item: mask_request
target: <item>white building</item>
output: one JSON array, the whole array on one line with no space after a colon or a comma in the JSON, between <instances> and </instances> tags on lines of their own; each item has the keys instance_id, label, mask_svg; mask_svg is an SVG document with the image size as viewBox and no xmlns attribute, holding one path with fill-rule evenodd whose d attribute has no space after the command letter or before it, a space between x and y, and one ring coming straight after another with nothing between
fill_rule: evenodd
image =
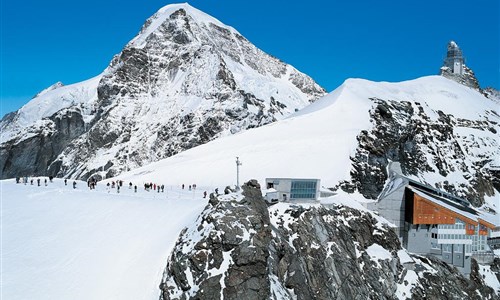
<instances>
[{"instance_id":1,"label":"white building","mask_svg":"<svg viewBox=\"0 0 500 300\"><path fill-rule=\"evenodd\" d=\"M320 195L320 179L285 178L266 178L266 198L268 202L283 201L306 201L317 200Z\"/></svg>"}]
</instances>

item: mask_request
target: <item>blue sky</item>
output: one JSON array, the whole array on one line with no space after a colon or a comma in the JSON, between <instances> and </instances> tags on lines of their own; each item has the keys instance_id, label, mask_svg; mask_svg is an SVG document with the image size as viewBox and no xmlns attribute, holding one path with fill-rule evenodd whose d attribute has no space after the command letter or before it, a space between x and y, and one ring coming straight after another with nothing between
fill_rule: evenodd
<instances>
[{"instance_id":1,"label":"blue sky","mask_svg":"<svg viewBox=\"0 0 500 300\"><path fill-rule=\"evenodd\" d=\"M462 49L469 65L475 72L482 86L500 87L500 22L499 0L457 1L446 0L432 1L344 1L325 0L293 1L260 1L195 0L188 3L235 28L258 47L292 65L313 78L328 91L332 91L347 78L355 77L378 81L401 81L437 73L445 55L447 41L454 39ZM114 55L120 52L124 45L135 36L146 19L163 6L175 2L151 0L142 1L110 0L64 1L60 0L24 1L1 0L1 42L0 115L17 110L39 91L58 81L69 84L91 78L104 70Z\"/></svg>"}]
</instances>

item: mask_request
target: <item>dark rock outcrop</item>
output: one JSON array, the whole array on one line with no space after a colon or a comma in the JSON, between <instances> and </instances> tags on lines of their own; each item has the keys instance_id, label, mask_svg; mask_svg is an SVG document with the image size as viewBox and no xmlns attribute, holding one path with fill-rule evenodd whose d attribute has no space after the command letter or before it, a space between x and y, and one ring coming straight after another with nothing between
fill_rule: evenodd
<instances>
[{"instance_id":1,"label":"dark rock outcrop","mask_svg":"<svg viewBox=\"0 0 500 300\"><path fill-rule=\"evenodd\" d=\"M34 129L27 137L23 137L0 144L0 162L1 178L10 178L18 176L38 175L55 176L60 170L60 166L51 165L62 151L71 144L74 139L84 133L85 129L84 121L79 110L69 109L65 109L60 111L51 117L43 120L44 125Z\"/></svg>"},{"instance_id":2,"label":"dark rock outcrop","mask_svg":"<svg viewBox=\"0 0 500 300\"><path fill-rule=\"evenodd\" d=\"M473 128L483 130L496 130L498 124L487 116L480 120L470 120L462 119L437 111L438 118L431 118L419 102L413 102L386 100L372 97L373 105L369 115L374 127L370 130L363 131L356 137L359 144L355 154L352 158L351 181L339 183L339 187L348 192L357 190L369 199L376 199L382 190L387 180L387 166L390 161L400 162L402 170L404 175L417 177L422 183L427 183L426 173L438 173L444 177L453 172L459 172L471 183L467 185L454 185L448 182L428 184L469 200L475 207L484 204L484 197L495 195L495 190L500 191L495 185L496 175L484 166L490 162L490 158L482 153L475 154L474 149L478 149L480 144L487 144L493 142L481 137L470 136L466 138L456 133L456 128ZM465 163L472 158L476 161L471 164Z\"/></svg>"},{"instance_id":3,"label":"dark rock outcrop","mask_svg":"<svg viewBox=\"0 0 500 300\"><path fill-rule=\"evenodd\" d=\"M466 278L454 268L434 258L410 255L403 249L393 231L367 212L336 204L325 207L314 205L302 206L279 203L268 208L260 193L260 188L254 181L243 185L243 199L234 194L226 195L208 205L194 225L182 232L168 261L161 285L161 299L363 299L500 299L478 274L476 265L470 278Z\"/></svg>"}]
</instances>

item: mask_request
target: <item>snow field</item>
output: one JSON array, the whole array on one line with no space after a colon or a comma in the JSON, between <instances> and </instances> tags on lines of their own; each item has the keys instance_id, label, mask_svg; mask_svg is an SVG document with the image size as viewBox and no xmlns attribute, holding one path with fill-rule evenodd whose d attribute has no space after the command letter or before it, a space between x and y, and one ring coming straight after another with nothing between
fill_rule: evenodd
<instances>
[{"instance_id":1,"label":"snow field","mask_svg":"<svg viewBox=\"0 0 500 300\"><path fill-rule=\"evenodd\" d=\"M67 187L60 178L44 187L43 178L41 186L18 184L13 180L0 181L1 186L2 280L1 299L26 299L27 295L36 295L36 299L159 299L159 285L169 254L175 243L179 233L185 225L193 222L206 204L201 191L191 191L169 186L165 193L149 192L138 186L137 195L124 184L119 195L114 188L108 192L102 183L98 183L96 190L90 191L84 182L78 182L78 189L73 189L69 180Z\"/></svg>"}]
</instances>

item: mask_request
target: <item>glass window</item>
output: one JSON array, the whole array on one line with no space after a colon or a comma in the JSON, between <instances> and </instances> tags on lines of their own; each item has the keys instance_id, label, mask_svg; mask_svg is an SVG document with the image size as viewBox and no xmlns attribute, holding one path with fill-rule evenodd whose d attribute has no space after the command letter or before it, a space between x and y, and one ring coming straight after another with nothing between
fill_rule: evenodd
<instances>
[{"instance_id":1,"label":"glass window","mask_svg":"<svg viewBox=\"0 0 500 300\"><path fill-rule=\"evenodd\" d=\"M290 198L293 199L315 199L316 197L316 188L317 182L315 181L292 181L291 184L291 191Z\"/></svg>"}]
</instances>

